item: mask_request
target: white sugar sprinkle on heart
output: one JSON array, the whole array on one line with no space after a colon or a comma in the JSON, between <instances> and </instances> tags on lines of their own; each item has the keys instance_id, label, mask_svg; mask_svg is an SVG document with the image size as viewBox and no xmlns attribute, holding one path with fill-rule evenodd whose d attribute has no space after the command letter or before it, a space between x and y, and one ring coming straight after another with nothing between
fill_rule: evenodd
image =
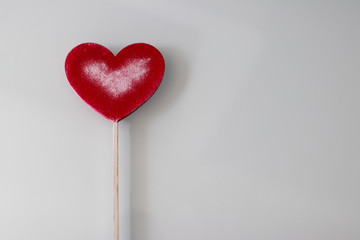
<instances>
[{"instance_id":1,"label":"white sugar sprinkle on heart","mask_svg":"<svg viewBox=\"0 0 360 240\"><path fill-rule=\"evenodd\" d=\"M149 63L151 59L147 58L145 59L133 59L121 67L115 70L110 69L106 63L101 61L92 61L87 63L83 65L83 70L86 76L90 79L96 84L100 86L110 95L115 98L127 91L131 89L137 82L141 82L147 75L150 69Z\"/></svg>"}]
</instances>

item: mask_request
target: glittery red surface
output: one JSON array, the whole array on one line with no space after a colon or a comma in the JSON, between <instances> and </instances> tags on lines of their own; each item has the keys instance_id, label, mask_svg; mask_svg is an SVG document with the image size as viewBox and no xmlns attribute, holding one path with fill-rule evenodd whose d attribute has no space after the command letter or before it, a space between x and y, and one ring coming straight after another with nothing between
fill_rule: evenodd
<instances>
[{"instance_id":1,"label":"glittery red surface","mask_svg":"<svg viewBox=\"0 0 360 240\"><path fill-rule=\"evenodd\" d=\"M106 48L98 44L92 43L84 43L71 50L66 59L65 64L65 71L70 84L80 97L95 110L111 121L119 121L127 116L138 108L151 97L158 87L163 77L165 64L161 53L154 47L148 44L142 43L138 43L127 46L123 49L115 56Z\"/></svg>"}]
</instances>

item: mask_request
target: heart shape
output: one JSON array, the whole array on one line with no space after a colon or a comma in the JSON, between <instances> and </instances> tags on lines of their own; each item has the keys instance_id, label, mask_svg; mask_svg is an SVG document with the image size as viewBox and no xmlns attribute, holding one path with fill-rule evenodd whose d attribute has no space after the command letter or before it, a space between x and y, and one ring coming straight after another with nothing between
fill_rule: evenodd
<instances>
[{"instance_id":1,"label":"heart shape","mask_svg":"<svg viewBox=\"0 0 360 240\"><path fill-rule=\"evenodd\" d=\"M163 77L165 65L164 60L160 52L154 47L148 44L142 43L138 43L130 45L124 48L115 56L107 48L95 43L86 43L75 46L66 57L65 66L66 75L70 84L80 97L95 110L108 119L115 122L124 118L133 112L149 99L157 89Z\"/></svg>"}]
</instances>

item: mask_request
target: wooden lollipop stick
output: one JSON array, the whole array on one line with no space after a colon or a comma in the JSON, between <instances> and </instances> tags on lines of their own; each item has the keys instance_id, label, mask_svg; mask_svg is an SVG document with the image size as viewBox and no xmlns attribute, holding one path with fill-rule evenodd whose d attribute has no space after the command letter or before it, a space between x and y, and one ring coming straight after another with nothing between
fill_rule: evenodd
<instances>
[{"instance_id":1,"label":"wooden lollipop stick","mask_svg":"<svg viewBox=\"0 0 360 240\"><path fill-rule=\"evenodd\" d=\"M114 168L113 172L114 176L113 203L113 219L114 225L113 240L119 240L119 188L118 161L118 122L114 120L113 125L113 135L114 155Z\"/></svg>"}]
</instances>

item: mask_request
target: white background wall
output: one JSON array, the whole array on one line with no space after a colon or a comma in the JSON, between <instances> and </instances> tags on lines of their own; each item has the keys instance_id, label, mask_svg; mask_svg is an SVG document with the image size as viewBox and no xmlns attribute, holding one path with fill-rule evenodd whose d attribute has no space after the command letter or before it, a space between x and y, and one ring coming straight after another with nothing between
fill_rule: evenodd
<instances>
[{"instance_id":1,"label":"white background wall","mask_svg":"<svg viewBox=\"0 0 360 240\"><path fill-rule=\"evenodd\" d=\"M64 71L64 61L67 54L74 46L84 42L98 42L116 53L131 42L146 42L155 46L163 53L166 63L165 77L157 93L143 107L120 123L121 240L243 240L320 240L360 240L360 126L360 27L360 1L199 1L137 1L131 0L83 1L22 1L0 0L0 240L101 240L112 239L112 123L102 117L80 100L68 83Z\"/></svg>"}]
</instances>

